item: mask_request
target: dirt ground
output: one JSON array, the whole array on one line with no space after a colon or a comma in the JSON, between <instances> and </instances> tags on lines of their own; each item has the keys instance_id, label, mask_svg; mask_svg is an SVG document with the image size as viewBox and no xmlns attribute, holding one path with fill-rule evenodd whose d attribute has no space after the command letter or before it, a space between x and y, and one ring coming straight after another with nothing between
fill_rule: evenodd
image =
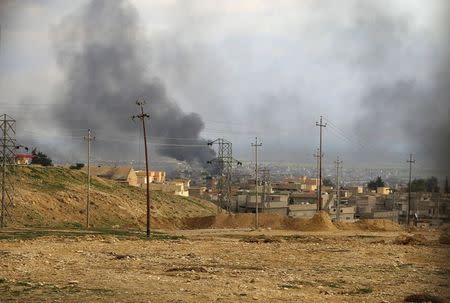
<instances>
[{"instance_id":1,"label":"dirt ground","mask_svg":"<svg viewBox=\"0 0 450 303\"><path fill-rule=\"evenodd\" d=\"M236 229L172 231L170 236L161 234L155 239L149 241L129 234L86 234L82 232L63 236L39 230L39 236L25 237L29 231L5 230L0 233L0 302L252 302L403 302L406 296L414 294L426 294L434 296L435 302L450 302L450 270L449 245L438 243L438 231L423 231L420 242L412 242L406 245L396 244L396 238L405 232L334 231L312 232Z\"/></svg>"}]
</instances>

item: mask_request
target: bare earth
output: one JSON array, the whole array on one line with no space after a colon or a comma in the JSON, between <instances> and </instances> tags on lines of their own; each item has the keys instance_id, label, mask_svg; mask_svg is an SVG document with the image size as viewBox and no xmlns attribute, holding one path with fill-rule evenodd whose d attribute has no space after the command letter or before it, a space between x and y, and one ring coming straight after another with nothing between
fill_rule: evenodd
<instances>
[{"instance_id":1,"label":"bare earth","mask_svg":"<svg viewBox=\"0 0 450 303\"><path fill-rule=\"evenodd\" d=\"M92 235L81 234L73 237L45 236L30 240L0 240L0 302L345 302L403 302L405 297L412 294L428 294L437 296L444 302L450 302L450 270L449 245L439 244L437 231L420 232L427 238L425 243L413 245L393 244L394 240L401 232L334 231L322 232L295 232L264 230L259 231L229 230L198 230L173 232L182 239L153 240L149 241L128 236Z\"/></svg>"}]
</instances>

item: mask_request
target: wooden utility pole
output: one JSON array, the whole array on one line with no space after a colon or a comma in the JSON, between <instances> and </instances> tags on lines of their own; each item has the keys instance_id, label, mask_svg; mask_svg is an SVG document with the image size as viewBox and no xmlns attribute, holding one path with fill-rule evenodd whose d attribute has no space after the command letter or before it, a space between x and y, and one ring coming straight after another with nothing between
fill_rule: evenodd
<instances>
[{"instance_id":1,"label":"wooden utility pole","mask_svg":"<svg viewBox=\"0 0 450 303\"><path fill-rule=\"evenodd\" d=\"M336 212L336 221L339 222L340 220L340 177L340 173L339 169L341 168L341 164L344 162L339 160L339 156L338 155L336 162L335 160L336 168L336 179L337 193Z\"/></svg>"},{"instance_id":2,"label":"wooden utility pole","mask_svg":"<svg viewBox=\"0 0 450 303\"><path fill-rule=\"evenodd\" d=\"M90 219L89 215L90 203L90 185L91 181L90 166L90 161L91 145L91 141L96 140L94 139L96 138L91 135L91 131L92 130L88 129L88 134L84 138L87 142L87 191L86 196L87 194L86 201L86 228L90 228Z\"/></svg>"},{"instance_id":3,"label":"wooden utility pole","mask_svg":"<svg viewBox=\"0 0 450 303\"><path fill-rule=\"evenodd\" d=\"M320 203L319 183L319 160L320 156L319 149L318 147L317 150L315 154L312 155L317 159L316 164L316 173L317 173L316 177L317 181L316 181L317 199L317 205L321 204Z\"/></svg>"},{"instance_id":4,"label":"wooden utility pole","mask_svg":"<svg viewBox=\"0 0 450 303\"><path fill-rule=\"evenodd\" d=\"M255 226L257 230L259 227L259 221L258 212L259 214L258 206L259 208L258 201L258 176L259 172L258 167L258 147L262 147L262 143L258 143L258 139L259 138L255 137L255 143L252 143L251 146L255 148L255 181L256 197L256 201L255 206L256 204L255 211L255 216L256 220L255 221Z\"/></svg>"},{"instance_id":5,"label":"wooden utility pole","mask_svg":"<svg viewBox=\"0 0 450 303\"><path fill-rule=\"evenodd\" d=\"M145 124L145 119L150 117L149 114L145 113L143 107L145 103L145 100L141 100L137 99L136 103L140 108L140 114L132 116L133 119L138 118L142 121L143 134L144 138L145 163L146 169L146 200L147 204L146 223L146 235L147 239L150 239L150 203L149 174L148 152L147 143L146 129Z\"/></svg>"},{"instance_id":6,"label":"wooden utility pole","mask_svg":"<svg viewBox=\"0 0 450 303\"><path fill-rule=\"evenodd\" d=\"M411 200L411 187L412 169L412 164L416 162L415 161L412 154L410 154L410 158L407 161L408 164L409 162L409 186L408 201L407 218L406 223L408 227L410 223L410 218Z\"/></svg>"},{"instance_id":7,"label":"wooden utility pole","mask_svg":"<svg viewBox=\"0 0 450 303\"><path fill-rule=\"evenodd\" d=\"M316 122L316 127L317 125L320 129L320 136L319 155L319 197L318 210L319 212L322 208L322 160L323 156L322 149L322 129L327 126L327 123L323 124L322 121L322 116L320 116L320 122Z\"/></svg>"}]
</instances>

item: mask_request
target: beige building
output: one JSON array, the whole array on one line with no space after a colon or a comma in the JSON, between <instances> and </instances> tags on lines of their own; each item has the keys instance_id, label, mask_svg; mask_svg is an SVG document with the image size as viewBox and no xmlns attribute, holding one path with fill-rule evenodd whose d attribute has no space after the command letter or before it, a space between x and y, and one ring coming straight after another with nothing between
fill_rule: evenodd
<instances>
[{"instance_id":1,"label":"beige building","mask_svg":"<svg viewBox=\"0 0 450 303\"><path fill-rule=\"evenodd\" d=\"M390 188L388 187L377 187L377 189L376 193L382 195L389 195L390 193Z\"/></svg>"},{"instance_id":2,"label":"beige building","mask_svg":"<svg viewBox=\"0 0 450 303\"><path fill-rule=\"evenodd\" d=\"M354 206L341 206L340 209L339 221L342 222L354 222L355 220L356 207ZM337 211L336 207L332 207L329 211L330 217L333 221L337 221Z\"/></svg>"},{"instance_id":3,"label":"beige building","mask_svg":"<svg viewBox=\"0 0 450 303\"><path fill-rule=\"evenodd\" d=\"M98 177L107 179L115 181L121 183L125 183L132 186L139 186L138 182L138 178L132 166L114 166L116 167L108 166L104 166L98 165L100 166L91 166L90 170L91 174ZM84 167L82 170L87 171L87 167Z\"/></svg>"},{"instance_id":4,"label":"beige building","mask_svg":"<svg viewBox=\"0 0 450 303\"><path fill-rule=\"evenodd\" d=\"M15 157L15 163L18 165L30 165L32 161L33 156L30 154L17 154Z\"/></svg>"},{"instance_id":5,"label":"beige building","mask_svg":"<svg viewBox=\"0 0 450 303\"><path fill-rule=\"evenodd\" d=\"M149 177L150 183L164 183L166 180L166 172L164 171L149 171ZM136 171L136 173L138 180L138 184L142 186L142 185L147 183L147 180L146 171Z\"/></svg>"},{"instance_id":6,"label":"beige building","mask_svg":"<svg viewBox=\"0 0 450 303\"><path fill-rule=\"evenodd\" d=\"M149 187L151 191L159 191L167 193L171 193L175 195L186 197L189 197L189 192L187 188L186 190L182 184L170 183L151 183L150 182Z\"/></svg>"},{"instance_id":7,"label":"beige building","mask_svg":"<svg viewBox=\"0 0 450 303\"><path fill-rule=\"evenodd\" d=\"M289 204L288 214L290 217L301 218L307 219L312 218L317 211L317 204L291 204L290 206Z\"/></svg>"},{"instance_id":8,"label":"beige building","mask_svg":"<svg viewBox=\"0 0 450 303\"><path fill-rule=\"evenodd\" d=\"M178 195L188 197L189 195L190 180L186 179L175 179L166 183L172 186L174 186L178 189L177 190L175 194Z\"/></svg>"},{"instance_id":9,"label":"beige building","mask_svg":"<svg viewBox=\"0 0 450 303\"><path fill-rule=\"evenodd\" d=\"M189 190L189 196L198 197L204 197L206 195L207 191L207 187L199 186L201 187L189 187L188 192Z\"/></svg>"},{"instance_id":10,"label":"beige building","mask_svg":"<svg viewBox=\"0 0 450 303\"><path fill-rule=\"evenodd\" d=\"M354 195L359 194L363 194L364 190L364 187L362 186L352 186L347 189Z\"/></svg>"}]
</instances>

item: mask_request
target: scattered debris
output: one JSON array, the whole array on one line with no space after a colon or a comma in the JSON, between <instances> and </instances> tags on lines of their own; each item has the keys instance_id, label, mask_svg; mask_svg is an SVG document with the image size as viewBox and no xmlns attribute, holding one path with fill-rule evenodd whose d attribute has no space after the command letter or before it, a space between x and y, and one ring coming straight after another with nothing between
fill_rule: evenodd
<instances>
[{"instance_id":1,"label":"scattered debris","mask_svg":"<svg viewBox=\"0 0 450 303\"><path fill-rule=\"evenodd\" d=\"M242 242L251 243L279 243L282 241L278 238L271 237L264 235L261 235L257 236L252 236L241 239Z\"/></svg>"},{"instance_id":2,"label":"scattered debris","mask_svg":"<svg viewBox=\"0 0 450 303\"><path fill-rule=\"evenodd\" d=\"M134 256L127 254L118 254L114 252L109 252L111 253L107 253L115 258L114 259L118 260L129 259L134 258Z\"/></svg>"},{"instance_id":3,"label":"scattered debris","mask_svg":"<svg viewBox=\"0 0 450 303\"><path fill-rule=\"evenodd\" d=\"M427 243L428 242L426 238L423 235L419 234L402 234L398 236L397 236L393 242L394 244L405 245L423 245Z\"/></svg>"},{"instance_id":4,"label":"scattered debris","mask_svg":"<svg viewBox=\"0 0 450 303\"><path fill-rule=\"evenodd\" d=\"M182 271L193 272L201 272L205 273L209 271L204 267L200 266L192 266L190 267L177 267L171 268L166 270L166 272L178 272Z\"/></svg>"}]
</instances>

